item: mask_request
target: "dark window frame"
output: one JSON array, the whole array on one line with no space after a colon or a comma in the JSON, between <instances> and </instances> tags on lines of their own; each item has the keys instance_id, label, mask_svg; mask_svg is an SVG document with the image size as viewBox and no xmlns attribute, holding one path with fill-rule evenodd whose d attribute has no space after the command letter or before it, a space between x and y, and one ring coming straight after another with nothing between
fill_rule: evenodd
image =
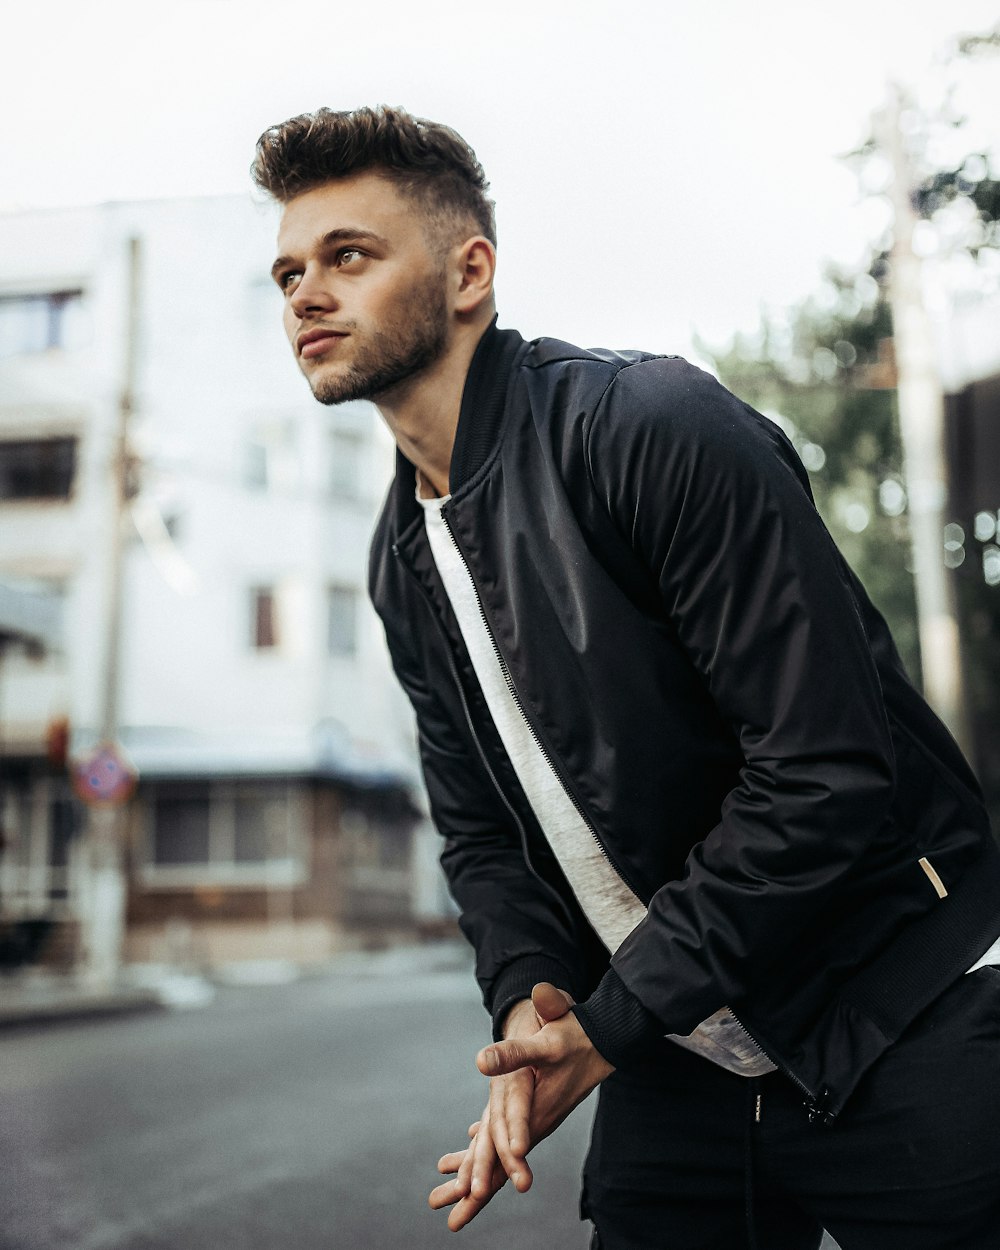
<instances>
[{"instance_id":1,"label":"dark window frame","mask_svg":"<svg viewBox=\"0 0 1000 1250\"><path fill-rule=\"evenodd\" d=\"M281 625L278 590L275 584L255 584L249 588L249 640L251 649L257 652L277 651L281 644Z\"/></svg>"},{"instance_id":2,"label":"dark window frame","mask_svg":"<svg viewBox=\"0 0 1000 1250\"><path fill-rule=\"evenodd\" d=\"M37 438L0 438L0 503L41 502L66 502L72 498L77 473L79 440L76 435L51 435Z\"/></svg>"}]
</instances>

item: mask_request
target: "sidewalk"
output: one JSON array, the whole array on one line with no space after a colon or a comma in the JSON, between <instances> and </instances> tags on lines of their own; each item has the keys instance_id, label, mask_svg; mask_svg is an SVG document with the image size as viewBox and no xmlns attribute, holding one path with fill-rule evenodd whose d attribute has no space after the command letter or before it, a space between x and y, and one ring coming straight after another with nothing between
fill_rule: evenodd
<instances>
[{"instance_id":1,"label":"sidewalk","mask_svg":"<svg viewBox=\"0 0 1000 1250\"><path fill-rule=\"evenodd\" d=\"M0 975L0 1031L21 1027L166 1009L191 1008L207 1005L215 996L217 986L262 986L285 983L303 978L333 976L371 980L471 968L471 954L459 940L397 947L374 952L346 950L320 965L301 967L287 960L258 960L219 966L205 976L164 965L125 965L117 986L111 990L90 988L74 973L53 973L34 968Z\"/></svg>"},{"instance_id":2,"label":"sidewalk","mask_svg":"<svg viewBox=\"0 0 1000 1250\"><path fill-rule=\"evenodd\" d=\"M160 995L153 988L122 986L107 990L88 987L71 975L32 971L0 975L0 1030L56 1022L124 1014L161 1009L164 1005Z\"/></svg>"}]
</instances>

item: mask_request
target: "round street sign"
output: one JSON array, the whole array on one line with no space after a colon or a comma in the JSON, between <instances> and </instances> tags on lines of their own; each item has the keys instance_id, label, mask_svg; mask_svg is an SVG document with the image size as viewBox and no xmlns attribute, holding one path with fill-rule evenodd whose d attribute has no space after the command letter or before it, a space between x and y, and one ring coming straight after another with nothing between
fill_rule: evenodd
<instances>
[{"instance_id":1,"label":"round street sign","mask_svg":"<svg viewBox=\"0 0 1000 1250\"><path fill-rule=\"evenodd\" d=\"M122 803L131 796L138 780L138 772L126 758L121 748L111 742L103 742L75 764L73 771L73 783L75 792L84 802L93 804L100 803L113 804Z\"/></svg>"}]
</instances>

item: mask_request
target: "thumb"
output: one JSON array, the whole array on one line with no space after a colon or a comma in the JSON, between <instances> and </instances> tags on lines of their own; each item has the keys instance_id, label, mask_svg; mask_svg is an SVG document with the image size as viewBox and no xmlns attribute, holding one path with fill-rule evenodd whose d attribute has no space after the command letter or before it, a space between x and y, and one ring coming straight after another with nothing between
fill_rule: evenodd
<instances>
[{"instance_id":1,"label":"thumb","mask_svg":"<svg viewBox=\"0 0 1000 1250\"><path fill-rule=\"evenodd\" d=\"M531 1000L535 1011L540 1021L547 1023L565 1016L574 1004L573 998L566 992L549 983L542 982L535 985L532 991Z\"/></svg>"},{"instance_id":2,"label":"thumb","mask_svg":"<svg viewBox=\"0 0 1000 1250\"><path fill-rule=\"evenodd\" d=\"M479 1070L485 1076L496 1076L506 1074L536 1064L543 1056L543 1048L532 1038L525 1040L512 1040L502 1041L486 1047L476 1056L476 1063Z\"/></svg>"}]
</instances>

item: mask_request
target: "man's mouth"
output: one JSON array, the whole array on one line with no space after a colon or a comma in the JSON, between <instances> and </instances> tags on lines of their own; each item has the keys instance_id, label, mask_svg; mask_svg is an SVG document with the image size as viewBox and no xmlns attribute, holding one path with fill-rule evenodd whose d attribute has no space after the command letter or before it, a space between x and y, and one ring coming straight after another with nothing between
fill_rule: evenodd
<instances>
[{"instance_id":1,"label":"man's mouth","mask_svg":"<svg viewBox=\"0 0 1000 1250\"><path fill-rule=\"evenodd\" d=\"M335 341L346 337L345 333L325 328L315 328L299 335L296 341L297 350L301 358L308 359L321 355L331 347Z\"/></svg>"}]
</instances>

